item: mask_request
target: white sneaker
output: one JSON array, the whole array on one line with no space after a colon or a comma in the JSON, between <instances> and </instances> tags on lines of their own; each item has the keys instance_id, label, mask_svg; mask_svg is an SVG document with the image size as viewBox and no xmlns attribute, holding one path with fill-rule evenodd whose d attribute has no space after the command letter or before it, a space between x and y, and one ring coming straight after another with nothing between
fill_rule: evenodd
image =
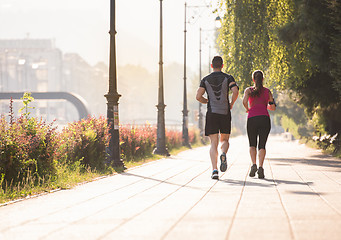
<instances>
[{"instance_id":1,"label":"white sneaker","mask_svg":"<svg viewBox=\"0 0 341 240\"><path fill-rule=\"evenodd\" d=\"M213 170L211 178L214 179L218 180L219 179L218 170L214 169L216 170Z\"/></svg>"}]
</instances>

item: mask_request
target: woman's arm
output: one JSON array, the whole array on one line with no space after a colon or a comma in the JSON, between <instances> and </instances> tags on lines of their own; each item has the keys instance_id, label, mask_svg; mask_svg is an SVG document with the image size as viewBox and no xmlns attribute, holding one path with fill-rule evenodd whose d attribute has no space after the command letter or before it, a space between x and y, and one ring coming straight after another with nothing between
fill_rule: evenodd
<instances>
[{"instance_id":1,"label":"woman's arm","mask_svg":"<svg viewBox=\"0 0 341 240\"><path fill-rule=\"evenodd\" d=\"M270 90L269 92L269 100L267 108L268 110L275 111L276 109L276 104L275 102L272 94Z\"/></svg>"},{"instance_id":2,"label":"woman's arm","mask_svg":"<svg viewBox=\"0 0 341 240\"><path fill-rule=\"evenodd\" d=\"M246 90L245 88L243 100L243 105L246 110L246 112L249 112L248 100L250 93L250 91L248 87Z\"/></svg>"}]
</instances>

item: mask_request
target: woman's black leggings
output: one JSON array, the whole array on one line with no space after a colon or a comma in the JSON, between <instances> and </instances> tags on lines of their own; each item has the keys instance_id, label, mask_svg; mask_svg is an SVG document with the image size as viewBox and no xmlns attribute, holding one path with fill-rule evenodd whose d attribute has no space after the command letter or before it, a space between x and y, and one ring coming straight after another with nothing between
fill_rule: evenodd
<instances>
[{"instance_id":1,"label":"woman's black leggings","mask_svg":"<svg viewBox=\"0 0 341 240\"><path fill-rule=\"evenodd\" d=\"M263 115L261 116L257 116L249 118L248 117L247 124L247 132L249 140L249 146L252 147L257 147L257 137L259 136L258 150L259 149L265 149L265 147L267 140L271 127L270 118L267 116Z\"/></svg>"}]
</instances>

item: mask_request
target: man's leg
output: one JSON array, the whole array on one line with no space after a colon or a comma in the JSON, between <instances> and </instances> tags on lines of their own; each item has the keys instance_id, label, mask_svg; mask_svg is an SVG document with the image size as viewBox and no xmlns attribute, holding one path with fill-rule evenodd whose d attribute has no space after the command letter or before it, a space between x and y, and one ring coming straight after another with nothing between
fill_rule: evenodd
<instances>
[{"instance_id":1,"label":"man's leg","mask_svg":"<svg viewBox=\"0 0 341 240\"><path fill-rule=\"evenodd\" d=\"M230 134L221 134L220 136L221 148L222 152L224 152L226 154L229 148L229 138Z\"/></svg>"},{"instance_id":2,"label":"man's leg","mask_svg":"<svg viewBox=\"0 0 341 240\"><path fill-rule=\"evenodd\" d=\"M220 115L219 121L219 125L220 133L221 133L220 138L222 154L220 155L220 159L221 163L220 166L220 170L221 172L225 172L227 169L227 161L226 154L229 148L229 138L231 130L231 114L230 112L226 115Z\"/></svg>"},{"instance_id":3,"label":"man's leg","mask_svg":"<svg viewBox=\"0 0 341 240\"><path fill-rule=\"evenodd\" d=\"M210 156L213 170L218 169L217 166L217 164L218 150L217 151L219 141L218 136L218 134L211 134L213 135L209 135L210 140L211 144L210 152Z\"/></svg>"},{"instance_id":4,"label":"man's leg","mask_svg":"<svg viewBox=\"0 0 341 240\"><path fill-rule=\"evenodd\" d=\"M229 146L229 135L231 134L226 134L222 133L220 137L221 145L222 154L221 154L220 158L221 162L220 167L221 172L225 172L227 169L227 163L226 154L228 150Z\"/></svg>"}]
</instances>

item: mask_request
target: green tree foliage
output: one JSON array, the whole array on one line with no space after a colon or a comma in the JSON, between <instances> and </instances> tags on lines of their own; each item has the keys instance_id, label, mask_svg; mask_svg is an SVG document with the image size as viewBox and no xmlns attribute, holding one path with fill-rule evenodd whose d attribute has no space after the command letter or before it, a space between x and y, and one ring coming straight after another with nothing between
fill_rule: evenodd
<instances>
[{"instance_id":1,"label":"green tree foliage","mask_svg":"<svg viewBox=\"0 0 341 240\"><path fill-rule=\"evenodd\" d=\"M224 58L226 70L234 75L239 83L242 91L252 83L251 74L255 69L261 69L266 72L270 84L275 83L279 88L284 86L282 75L287 75L288 71L288 65L286 60L288 56L288 52L285 46L280 45L278 37L276 33L278 28L283 26L291 18L291 14L289 1L275 1L265 0L261 1L249 0L241 1L225 0L226 10L219 38L220 45Z\"/></svg>"},{"instance_id":2,"label":"green tree foliage","mask_svg":"<svg viewBox=\"0 0 341 240\"><path fill-rule=\"evenodd\" d=\"M294 102L290 96L292 93L286 91L278 94L277 98L277 102L280 107L276 110L275 119L275 123L277 123L279 117L279 124L287 131L291 132L295 138L306 137L312 137L313 128L312 123L308 118L304 111L304 108L300 106L295 102Z\"/></svg>"},{"instance_id":3,"label":"green tree foliage","mask_svg":"<svg viewBox=\"0 0 341 240\"><path fill-rule=\"evenodd\" d=\"M340 14L340 7L336 8L336 1L314 1L296 0L294 6L294 19L286 24L283 28L279 29L279 37L287 47L291 53L302 51L302 54L306 60L297 62L293 57L289 58L289 64L292 70L287 81L287 87L293 90L297 93L297 101L305 106L307 114L314 120L316 132L333 134L341 132L341 108L339 86L340 81L337 76L339 61L334 47L336 42L340 41L340 32L337 28L337 20ZM301 42L307 43L304 48L300 48L298 44Z\"/></svg>"},{"instance_id":4,"label":"green tree foliage","mask_svg":"<svg viewBox=\"0 0 341 240\"><path fill-rule=\"evenodd\" d=\"M258 68L265 71L266 83L270 88L278 90L291 90L293 99L304 107L305 111L314 122L316 133L341 134L341 105L340 100L341 80L340 76L341 52L341 37L340 33L341 25L340 1L336 0L309 1L305 0L244 0L240 1L228 0L221 0L221 8L225 13L223 24L220 34L219 42L226 64L227 71L231 72L239 82L242 90L251 84L251 73Z\"/></svg>"},{"instance_id":5,"label":"green tree foliage","mask_svg":"<svg viewBox=\"0 0 341 240\"><path fill-rule=\"evenodd\" d=\"M338 93L340 98L341 96L341 36L341 2L338 0L332 0L328 1L328 7L329 7L331 11L330 17L330 21L334 28L334 34L332 34L331 39L331 57L333 66L331 70L331 74L335 80L333 83L333 85L335 89Z\"/></svg>"}]
</instances>

